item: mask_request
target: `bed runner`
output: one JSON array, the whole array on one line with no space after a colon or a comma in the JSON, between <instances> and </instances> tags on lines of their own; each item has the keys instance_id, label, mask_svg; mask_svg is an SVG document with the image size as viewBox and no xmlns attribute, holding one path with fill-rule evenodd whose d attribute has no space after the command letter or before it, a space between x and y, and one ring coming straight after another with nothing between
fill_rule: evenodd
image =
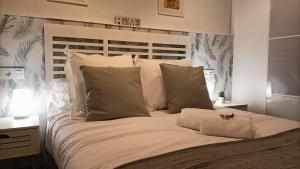
<instances>
[{"instance_id":1,"label":"bed runner","mask_svg":"<svg viewBox=\"0 0 300 169\"><path fill-rule=\"evenodd\" d=\"M185 149L156 156L128 163L117 167L119 169L189 169L300 169L300 128L267 137L250 140L243 140L231 142L213 144Z\"/></svg>"}]
</instances>

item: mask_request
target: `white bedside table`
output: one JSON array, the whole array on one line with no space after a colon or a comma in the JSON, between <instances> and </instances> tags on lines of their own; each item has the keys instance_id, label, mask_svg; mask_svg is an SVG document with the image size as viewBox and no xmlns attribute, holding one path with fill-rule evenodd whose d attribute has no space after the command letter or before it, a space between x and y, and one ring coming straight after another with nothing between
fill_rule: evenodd
<instances>
[{"instance_id":1,"label":"white bedside table","mask_svg":"<svg viewBox=\"0 0 300 169\"><path fill-rule=\"evenodd\" d=\"M247 104L233 103L235 102L226 101L225 103L221 104L214 104L214 106L216 109L220 109L231 108L240 110L245 111L249 110L248 109L248 105Z\"/></svg>"},{"instance_id":2,"label":"white bedside table","mask_svg":"<svg viewBox=\"0 0 300 169\"><path fill-rule=\"evenodd\" d=\"M32 161L32 167L35 168L37 164L36 157L40 152L40 143L39 120L39 116L31 116L24 119L15 119L12 117L4 118L0 118L0 160L20 157L27 156L31 156L33 160Z\"/></svg>"}]
</instances>

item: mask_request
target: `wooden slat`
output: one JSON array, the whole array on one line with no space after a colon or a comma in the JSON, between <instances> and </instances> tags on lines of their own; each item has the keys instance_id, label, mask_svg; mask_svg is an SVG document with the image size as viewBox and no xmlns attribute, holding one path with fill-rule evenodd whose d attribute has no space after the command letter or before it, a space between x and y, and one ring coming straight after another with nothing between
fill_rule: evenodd
<instances>
[{"instance_id":1,"label":"wooden slat","mask_svg":"<svg viewBox=\"0 0 300 169\"><path fill-rule=\"evenodd\" d=\"M64 67L53 67L53 71L64 71Z\"/></svg>"},{"instance_id":2,"label":"wooden slat","mask_svg":"<svg viewBox=\"0 0 300 169\"><path fill-rule=\"evenodd\" d=\"M65 74L65 72L63 71L53 71L55 75L56 74Z\"/></svg>"},{"instance_id":3,"label":"wooden slat","mask_svg":"<svg viewBox=\"0 0 300 169\"><path fill-rule=\"evenodd\" d=\"M152 47L153 50L164 50L177 51L186 51L186 49L184 48L173 48L159 47Z\"/></svg>"},{"instance_id":4,"label":"wooden slat","mask_svg":"<svg viewBox=\"0 0 300 169\"><path fill-rule=\"evenodd\" d=\"M30 146L30 142L32 141L28 140L27 141L23 141L10 143L4 144L0 144L0 150L10 149L14 148L23 147L28 147Z\"/></svg>"},{"instance_id":5,"label":"wooden slat","mask_svg":"<svg viewBox=\"0 0 300 169\"><path fill-rule=\"evenodd\" d=\"M173 57L181 56L186 57L186 54L177 54L163 53L153 53L153 56L175 56Z\"/></svg>"},{"instance_id":6,"label":"wooden slat","mask_svg":"<svg viewBox=\"0 0 300 169\"><path fill-rule=\"evenodd\" d=\"M149 46L149 43L147 42L135 42L131 41L117 40L112 40L108 39L108 45L113 45L111 44L118 45L124 45L139 46Z\"/></svg>"},{"instance_id":7,"label":"wooden slat","mask_svg":"<svg viewBox=\"0 0 300 169\"><path fill-rule=\"evenodd\" d=\"M15 142L26 141L30 140L30 136L28 135L24 136L12 137L4 139L0 139L0 144L10 143Z\"/></svg>"},{"instance_id":8,"label":"wooden slat","mask_svg":"<svg viewBox=\"0 0 300 169\"><path fill-rule=\"evenodd\" d=\"M169 44L165 43L152 43L153 48L157 47L161 47L174 48L186 48L186 45L184 44L178 44L181 42L176 42L178 43L167 43Z\"/></svg>"},{"instance_id":9,"label":"wooden slat","mask_svg":"<svg viewBox=\"0 0 300 169\"><path fill-rule=\"evenodd\" d=\"M53 57L58 56L62 56L66 57L66 54L64 52L60 51L56 51L52 52L52 55Z\"/></svg>"},{"instance_id":10,"label":"wooden slat","mask_svg":"<svg viewBox=\"0 0 300 169\"><path fill-rule=\"evenodd\" d=\"M179 60L184 59L187 57L180 56L174 57L176 56L153 56L153 59L164 60Z\"/></svg>"},{"instance_id":11,"label":"wooden slat","mask_svg":"<svg viewBox=\"0 0 300 169\"><path fill-rule=\"evenodd\" d=\"M95 46L79 45L68 45L68 47L69 49L74 50L78 49L79 50L103 50L103 46ZM52 47L54 49L65 49L67 46L66 44L53 44Z\"/></svg>"},{"instance_id":12,"label":"wooden slat","mask_svg":"<svg viewBox=\"0 0 300 169\"><path fill-rule=\"evenodd\" d=\"M66 65L64 64L53 64L53 67L64 67Z\"/></svg>"},{"instance_id":13,"label":"wooden slat","mask_svg":"<svg viewBox=\"0 0 300 169\"><path fill-rule=\"evenodd\" d=\"M80 46L97 46L95 47L99 46L103 46L103 44L101 43L93 43L79 42L74 42L60 41L59 42L53 41L53 44L67 45Z\"/></svg>"},{"instance_id":14,"label":"wooden slat","mask_svg":"<svg viewBox=\"0 0 300 169\"><path fill-rule=\"evenodd\" d=\"M53 78L52 76L53 79L66 78L66 75L64 74L53 74Z\"/></svg>"},{"instance_id":15,"label":"wooden slat","mask_svg":"<svg viewBox=\"0 0 300 169\"><path fill-rule=\"evenodd\" d=\"M108 47L108 51L113 51L128 52L135 52L148 53L149 50L147 49L140 49L128 48L124 47L122 48Z\"/></svg>"},{"instance_id":16,"label":"wooden slat","mask_svg":"<svg viewBox=\"0 0 300 169\"><path fill-rule=\"evenodd\" d=\"M58 42L62 41L73 42L82 42L97 43L103 43L103 39L87 38L83 38L77 37L73 35L71 36L53 36L51 40L57 42L58 40Z\"/></svg>"},{"instance_id":17,"label":"wooden slat","mask_svg":"<svg viewBox=\"0 0 300 169\"><path fill-rule=\"evenodd\" d=\"M119 45L109 44L108 47L122 48L126 48L139 49L149 49L148 46L139 46L125 45Z\"/></svg>"},{"instance_id":18,"label":"wooden slat","mask_svg":"<svg viewBox=\"0 0 300 169\"><path fill-rule=\"evenodd\" d=\"M62 60L66 60L68 58L65 56L53 56L53 61L55 59Z\"/></svg>"},{"instance_id":19,"label":"wooden slat","mask_svg":"<svg viewBox=\"0 0 300 169\"><path fill-rule=\"evenodd\" d=\"M76 49L72 49L72 51L80 53L88 52L91 53L103 53L103 50L90 50ZM53 49L53 52L64 52L64 49Z\"/></svg>"},{"instance_id":20,"label":"wooden slat","mask_svg":"<svg viewBox=\"0 0 300 169\"><path fill-rule=\"evenodd\" d=\"M110 51L109 50L108 55L112 54L121 55L125 54L138 55L146 55L149 53L147 52L143 53L137 52L122 52L114 51Z\"/></svg>"}]
</instances>

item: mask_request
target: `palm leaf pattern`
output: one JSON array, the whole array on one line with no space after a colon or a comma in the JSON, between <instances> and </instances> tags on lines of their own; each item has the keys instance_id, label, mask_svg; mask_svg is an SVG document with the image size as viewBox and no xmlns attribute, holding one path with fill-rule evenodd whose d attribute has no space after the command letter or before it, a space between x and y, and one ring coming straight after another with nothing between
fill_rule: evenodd
<instances>
[{"instance_id":1,"label":"palm leaf pattern","mask_svg":"<svg viewBox=\"0 0 300 169\"><path fill-rule=\"evenodd\" d=\"M214 35L202 33L198 33L196 34L192 34L189 36L193 36L192 52L192 60L197 62L198 65L203 66L207 69L214 69L215 71L213 80L214 86L213 93L209 93L213 95L213 98L216 98L219 91L223 91L225 89L229 91L225 91L230 99L231 91L230 93L231 85L232 63L232 45L233 41L229 36L219 35Z\"/></svg>"},{"instance_id":2,"label":"palm leaf pattern","mask_svg":"<svg viewBox=\"0 0 300 169\"><path fill-rule=\"evenodd\" d=\"M218 45L218 49L222 49L225 45L226 47L227 42L226 44L227 38L227 36L217 36L220 38L219 41Z\"/></svg>"},{"instance_id":3,"label":"palm leaf pattern","mask_svg":"<svg viewBox=\"0 0 300 169\"><path fill-rule=\"evenodd\" d=\"M212 47L214 47L218 41L218 37L220 36L214 36L212 42Z\"/></svg>"},{"instance_id":4,"label":"palm leaf pattern","mask_svg":"<svg viewBox=\"0 0 300 169\"><path fill-rule=\"evenodd\" d=\"M196 50L199 50L202 42L201 43L202 34L201 33L197 33L195 39L195 41L194 45Z\"/></svg>"},{"instance_id":5,"label":"palm leaf pattern","mask_svg":"<svg viewBox=\"0 0 300 169\"><path fill-rule=\"evenodd\" d=\"M3 87L1 88L5 87L6 81L6 79L0 79L0 87Z\"/></svg>"},{"instance_id":6,"label":"palm leaf pattern","mask_svg":"<svg viewBox=\"0 0 300 169\"><path fill-rule=\"evenodd\" d=\"M224 68L225 65L224 60L227 55L228 57L228 53L232 50L232 48L230 44L224 51L222 51L218 60L218 64L217 69L218 67L218 73L219 77L223 78Z\"/></svg>"},{"instance_id":7,"label":"palm leaf pattern","mask_svg":"<svg viewBox=\"0 0 300 169\"><path fill-rule=\"evenodd\" d=\"M193 44L191 47L191 59L193 60L195 56L194 57L195 53L195 46Z\"/></svg>"},{"instance_id":8,"label":"palm leaf pattern","mask_svg":"<svg viewBox=\"0 0 300 169\"><path fill-rule=\"evenodd\" d=\"M0 28L0 35L4 33L6 31L14 27L15 26L11 23L17 18L14 16L4 15L1 21Z\"/></svg>"},{"instance_id":9,"label":"palm leaf pattern","mask_svg":"<svg viewBox=\"0 0 300 169\"><path fill-rule=\"evenodd\" d=\"M233 61L233 55L230 56L229 67L229 76L232 77Z\"/></svg>"},{"instance_id":10,"label":"palm leaf pattern","mask_svg":"<svg viewBox=\"0 0 300 169\"><path fill-rule=\"evenodd\" d=\"M29 66L31 65L26 64L24 70L24 76L25 80L29 80L30 74L31 76L32 68Z\"/></svg>"},{"instance_id":11,"label":"palm leaf pattern","mask_svg":"<svg viewBox=\"0 0 300 169\"><path fill-rule=\"evenodd\" d=\"M30 40L20 43L19 47L18 48L17 53L15 57L15 61L14 62L16 66L25 66L27 61L27 56L29 52L30 54L30 50L31 51L33 46L36 42L40 41L40 36L35 36L37 37L34 37Z\"/></svg>"},{"instance_id":12,"label":"palm leaf pattern","mask_svg":"<svg viewBox=\"0 0 300 169\"><path fill-rule=\"evenodd\" d=\"M210 39L208 35L206 33L205 38L205 40L204 45L206 54L208 55L211 60L216 60L216 58L211 48L210 41Z\"/></svg>"},{"instance_id":13,"label":"palm leaf pattern","mask_svg":"<svg viewBox=\"0 0 300 169\"><path fill-rule=\"evenodd\" d=\"M35 94L33 95L38 96L39 91L41 86L40 79L38 75L38 74L35 73L33 77L33 81L34 91Z\"/></svg>"},{"instance_id":14,"label":"palm leaf pattern","mask_svg":"<svg viewBox=\"0 0 300 169\"><path fill-rule=\"evenodd\" d=\"M214 77L216 85L214 86L213 93L214 98L216 98L216 96L218 93L217 88L218 90L218 85L217 84L219 83L219 79L216 73L215 75L214 73Z\"/></svg>"},{"instance_id":15,"label":"palm leaf pattern","mask_svg":"<svg viewBox=\"0 0 300 169\"><path fill-rule=\"evenodd\" d=\"M9 80L8 81L8 85L10 88L11 89L15 89L17 87L17 83L13 80L11 79Z\"/></svg>"},{"instance_id":16,"label":"palm leaf pattern","mask_svg":"<svg viewBox=\"0 0 300 169\"><path fill-rule=\"evenodd\" d=\"M46 80L45 73L45 55L43 54L42 58L42 62L40 68L40 73L39 74L42 80L45 81Z\"/></svg>"},{"instance_id":17,"label":"palm leaf pattern","mask_svg":"<svg viewBox=\"0 0 300 169\"><path fill-rule=\"evenodd\" d=\"M33 18L20 18L18 22L17 21L16 29L15 27L13 38L18 39L19 39L28 35L29 34L33 24L34 20Z\"/></svg>"},{"instance_id":18,"label":"palm leaf pattern","mask_svg":"<svg viewBox=\"0 0 300 169\"><path fill-rule=\"evenodd\" d=\"M16 19L16 17L7 15L4 15L1 20L0 23L0 37L9 30L15 26L11 23ZM2 46L1 41L0 42L0 56L6 56L4 57L10 56L10 55L6 49Z\"/></svg>"},{"instance_id":19,"label":"palm leaf pattern","mask_svg":"<svg viewBox=\"0 0 300 169\"><path fill-rule=\"evenodd\" d=\"M10 54L6 51L5 47L4 49L0 43L0 56L10 56Z\"/></svg>"},{"instance_id":20,"label":"palm leaf pattern","mask_svg":"<svg viewBox=\"0 0 300 169\"><path fill-rule=\"evenodd\" d=\"M17 87L17 83L13 80L0 80L0 86L3 88L7 88L5 89L9 92L6 93L8 93L6 97L7 97L7 102L5 102L4 106L1 110L0 108L0 117L4 117L7 116L8 113L11 106L10 107L11 103L12 97L13 92L11 91Z\"/></svg>"}]
</instances>

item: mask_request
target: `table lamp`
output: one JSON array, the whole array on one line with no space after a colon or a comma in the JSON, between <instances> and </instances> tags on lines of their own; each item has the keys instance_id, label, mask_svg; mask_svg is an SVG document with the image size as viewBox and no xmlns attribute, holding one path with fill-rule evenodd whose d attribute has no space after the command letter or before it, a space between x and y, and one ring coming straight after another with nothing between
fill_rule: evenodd
<instances>
[{"instance_id":1,"label":"table lamp","mask_svg":"<svg viewBox=\"0 0 300 169\"><path fill-rule=\"evenodd\" d=\"M13 91L13 95L11 109L13 115L15 119L25 118L29 117L32 113L33 109L33 94L30 90L26 89L14 89Z\"/></svg>"}]
</instances>

